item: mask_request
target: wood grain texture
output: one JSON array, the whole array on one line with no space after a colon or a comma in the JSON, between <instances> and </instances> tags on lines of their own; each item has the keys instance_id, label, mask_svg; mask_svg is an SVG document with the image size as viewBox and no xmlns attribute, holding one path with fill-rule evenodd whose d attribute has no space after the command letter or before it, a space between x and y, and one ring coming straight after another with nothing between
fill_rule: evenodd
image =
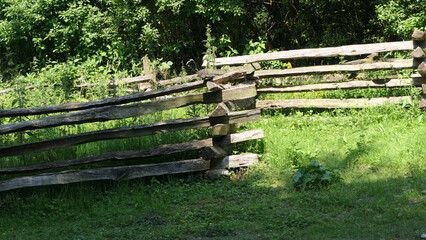
<instances>
[{"instance_id":1,"label":"wood grain texture","mask_svg":"<svg viewBox=\"0 0 426 240\"><path fill-rule=\"evenodd\" d=\"M150 99L157 97L201 88L205 86L205 82L201 81L196 82L173 86L168 88L159 89L147 92L105 99L87 102L80 102L68 103L59 105L43 107L25 108L20 109L16 109L0 110L0 117L7 117L24 116L45 114L52 113L74 111L87 109L107 106L124 104L134 102Z\"/></svg>"},{"instance_id":2,"label":"wood grain texture","mask_svg":"<svg viewBox=\"0 0 426 240\"><path fill-rule=\"evenodd\" d=\"M414 51L410 53L410 57L411 56L414 58L425 58L426 56L425 52L424 51L421 47L417 47Z\"/></svg>"},{"instance_id":3,"label":"wood grain texture","mask_svg":"<svg viewBox=\"0 0 426 240\"><path fill-rule=\"evenodd\" d=\"M214 141L214 146L212 147L207 147L203 149L203 158L206 159L210 159L221 158L226 156L230 154L226 147L228 145L240 142L264 138L264 134L262 129L254 129L256 130L252 130L234 134L227 135L219 138L215 138Z\"/></svg>"},{"instance_id":4,"label":"wood grain texture","mask_svg":"<svg viewBox=\"0 0 426 240\"><path fill-rule=\"evenodd\" d=\"M257 107L263 109L273 109L296 108L361 108L378 106L391 103L396 104L404 101L409 102L413 102L410 96L405 97L397 97L381 98L359 99L302 99L280 100L263 100L257 102Z\"/></svg>"},{"instance_id":5,"label":"wood grain texture","mask_svg":"<svg viewBox=\"0 0 426 240\"><path fill-rule=\"evenodd\" d=\"M411 79L391 79L388 81L383 80L371 81L355 81L339 83L328 83L314 84L294 86L276 87L262 87L257 89L258 94L281 93L308 92L323 91L327 90L348 89L378 88L388 88L403 87L418 86L419 83L410 78Z\"/></svg>"},{"instance_id":6,"label":"wood grain texture","mask_svg":"<svg viewBox=\"0 0 426 240\"><path fill-rule=\"evenodd\" d=\"M18 145L5 147L0 148L0 157L14 156L51 150L73 146L92 142L116 139L138 137L182 130L204 128L210 126L209 117L202 117L187 119L180 119L172 120L150 124L104 130L95 131L68 136L49 140L40 141L32 143ZM237 123L242 123L250 121L257 121L260 117L260 109L255 109L253 110L234 112L230 113L228 122L232 124Z\"/></svg>"},{"instance_id":7,"label":"wood grain texture","mask_svg":"<svg viewBox=\"0 0 426 240\"><path fill-rule=\"evenodd\" d=\"M224 104L226 103L221 102L212 112L207 115L210 117L219 117L228 115L229 111L230 112L229 108Z\"/></svg>"},{"instance_id":8,"label":"wood grain texture","mask_svg":"<svg viewBox=\"0 0 426 240\"><path fill-rule=\"evenodd\" d=\"M423 61L418 67L418 69L417 69L420 75L425 78L426 76L426 65Z\"/></svg>"},{"instance_id":9,"label":"wood grain texture","mask_svg":"<svg viewBox=\"0 0 426 240\"><path fill-rule=\"evenodd\" d=\"M391 70L413 69L417 68L418 64L417 62L413 61L413 59L401 59L396 61L388 62L376 62L363 64L349 65L326 65L305 67L285 69L281 70L280 69L270 70L261 70L254 73L254 78L267 78L282 77L299 75L310 74L318 74L341 73L348 73L364 71Z\"/></svg>"},{"instance_id":10,"label":"wood grain texture","mask_svg":"<svg viewBox=\"0 0 426 240\"><path fill-rule=\"evenodd\" d=\"M217 124L213 126L212 127L210 130L210 135L213 136L224 136L230 133L230 130L231 128L229 124Z\"/></svg>"},{"instance_id":11,"label":"wood grain texture","mask_svg":"<svg viewBox=\"0 0 426 240\"><path fill-rule=\"evenodd\" d=\"M158 81L158 85L161 86L171 85L174 84L183 83L185 82L194 80L199 79L197 75L198 74L192 74L194 75L189 75L181 77L177 77L172 79L162 80Z\"/></svg>"},{"instance_id":12,"label":"wood grain texture","mask_svg":"<svg viewBox=\"0 0 426 240\"><path fill-rule=\"evenodd\" d=\"M422 99L419 105L419 108L425 109L426 107L426 94L422 96Z\"/></svg>"},{"instance_id":13,"label":"wood grain texture","mask_svg":"<svg viewBox=\"0 0 426 240\"><path fill-rule=\"evenodd\" d=\"M247 71L243 70L245 71L237 71L224 74L219 76L216 76L211 80L216 83L221 84L227 83L242 79L246 76Z\"/></svg>"},{"instance_id":14,"label":"wood grain texture","mask_svg":"<svg viewBox=\"0 0 426 240\"><path fill-rule=\"evenodd\" d=\"M426 35L425 32L421 31L417 29L415 29L412 35L412 39L415 41L422 41L426 39ZM425 48L424 46L423 48Z\"/></svg>"},{"instance_id":15,"label":"wood grain texture","mask_svg":"<svg viewBox=\"0 0 426 240\"><path fill-rule=\"evenodd\" d=\"M0 182L0 192L16 189L30 187L63 184L99 180L112 180L116 181L123 180L128 180L142 177L193 172L209 170L210 162L202 159L195 159L191 160L186 160L174 162L140 165L116 167L85 170L66 171L54 173L41 174L36 176L20 177Z\"/></svg>"},{"instance_id":16,"label":"wood grain texture","mask_svg":"<svg viewBox=\"0 0 426 240\"><path fill-rule=\"evenodd\" d=\"M200 150L206 147L213 147L213 140L210 138L202 140L184 143L164 145L158 147L140 150L130 151L112 152L106 153L99 155L70 160L50 162L41 164L21 167L11 168L0 168L0 174L12 174L44 170L57 168L104 162L109 161L122 161L139 159L151 157L155 157L188 151Z\"/></svg>"},{"instance_id":17,"label":"wood grain texture","mask_svg":"<svg viewBox=\"0 0 426 240\"><path fill-rule=\"evenodd\" d=\"M128 105L114 106L108 106L83 110L76 112L58 115L32 120L22 122L3 125L0 126L0 135L21 131L52 127L65 125L86 123L91 122L105 121L139 116L148 114L195 104L208 103L218 103L224 101L243 99L253 97L257 95L256 89L255 85L243 85L220 91L203 93L152 101Z\"/></svg>"},{"instance_id":18,"label":"wood grain texture","mask_svg":"<svg viewBox=\"0 0 426 240\"><path fill-rule=\"evenodd\" d=\"M345 56L352 56L375 53L405 50L411 50L419 46L426 49L426 42L401 41L399 42L376 43L368 44L363 44L334 47L303 49L283 51L276 52L232 57L216 58L215 61L212 65L217 66L236 65L275 60L286 60L306 58L332 57ZM205 60L202 65L205 67L207 62Z\"/></svg>"},{"instance_id":19,"label":"wood grain texture","mask_svg":"<svg viewBox=\"0 0 426 240\"><path fill-rule=\"evenodd\" d=\"M46 117L38 119L15 123L3 125L0 126L0 135L21 131L59 126L64 125L113 120L139 116L161 111L177 108L204 102L204 94L196 94L179 97L176 97L168 99L145 102L128 105L114 106L108 106L90 109L64 114ZM210 99L211 101L216 99Z\"/></svg>"},{"instance_id":20,"label":"wood grain texture","mask_svg":"<svg viewBox=\"0 0 426 240\"><path fill-rule=\"evenodd\" d=\"M249 154L244 154L227 156L223 158L216 161L211 161L211 164L210 169L221 169L234 168L245 167L256 164L259 162L257 154L253 154L247 153Z\"/></svg>"},{"instance_id":21,"label":"wood grain texture","mask_svg":"<svg viewBox=\"0 0 426 240\"><path fill-rule=\"evenodd\" d=\"M95 86L99 85L106 84L110 86L117 86L120 84L126 84L143 83L147 83L151 80L153 76L152 75L148 75L146 76L142 76L127 78L122 78L113 80L107 83L98 82L96 83L84 83L76 85L75 86L75 87L82 88L91 86Z\"/></svg>"}]
</instances>

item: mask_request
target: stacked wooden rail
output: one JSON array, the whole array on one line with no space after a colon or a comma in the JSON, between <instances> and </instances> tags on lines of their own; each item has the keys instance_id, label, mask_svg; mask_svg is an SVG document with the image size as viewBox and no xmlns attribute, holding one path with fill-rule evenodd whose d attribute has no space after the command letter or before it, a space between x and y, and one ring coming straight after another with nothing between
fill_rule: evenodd
<instances>
[{"instance_id":1,"label":"stacked wooden rail","mask_svg":"<svg viewBox=\"0 0 426 240\"><path fill-rule=\"evenodd\" d=\"M218 107L208 116L186 119L176 119L150 124L93 131L58 138L11 146L4 146L0 148L0 158L29 154L84 144L92 142L139 137L176 131L211 127L212 137L207 139L176 144L163 145L153 148L129 151L110 152L99 155L61 161L46 162L41 164L9 168L0 168L0 175L13 174L25 174L26 176L15 177L0 182L0 192L20 188L98 180L124 180L156 175L183 173L210 170L207 175L223 174L230 168L247 166L258 162L256 154L232 155L232 145L236 143L264 137L261 129L236 133L234 125L240 123L258 120L260 116L260 109L250 109L242 103L249 101L253 107L253 101L257 94L255 84L244 84L233 86L221 85L236 78L225 74L214 78L207 78L203 80L145 92L132 95L118 97L83 103L69 103L55 106L1 110L0 118L46 114L61 113L26 121L0 125L0 135L51 127L92 122L97 122L134 117L181 107L197 104L207 104L218 103ZM203 156L197 159L184 160L155 164L131 165L80 170L69 170L52 173L53 169L104 162L120 161L125 165L126 161L154 157L195 150L203 150ZM158 99L157 97L186 92L194 89L201 89L199 93ZM30 175L41 171L49 171L49 173ZM205 91L207 86L210 91Z\"/></svg>"},{"instance_id":2,"label":"stacked wooden rail","mask_svg":"<svg viewBox=\"0 0 426 240\"><path fill-rule=\"evenodd\" d=\"M259 62L277 60L290 60L306 58L319 58L345 56L354 56L358 55L383 53L392 51L413 50L411 55L414 59L390 59L379 61L365 61L361 60L335 65L325 65L300 67L285 69L280 69L258 70L253 72L252 79L256 80L286 78L289 83L293 79L308 78L313 75L319 76L323 76L325 80L328 79L327 83L307 84L303 85L299 83L277 87L273 86L260 87L257 91L262 94L306 92L347 89L378 88L412 87L423 87L424 92L426 88L424 84L426 83L425 76L426 72L424 47L426 49L425 33L416 29L412 36L414 41L406 41L382 43L354 45L313 49L302 49L252 55L240 56L221 58L216 58L208 66L228 66L246 64L254 64ZM408 96L401 97L378 98L362 99L302 99L280 100L263 100L257 101L257 107L263 109L290 108L359 108L375 106L390 103L406 102L413 100ZM357 81L343 82L331 82L340 80L344 77L334 77L335 74L361 74L367 71L390 70L403 70L405 69L418 69L419 74L413 73L411 78L399 79L400 78L368 80L353 78ZM426 100L425 96L420 105L422 108L426 107ZM206 60L202 66L207 66Z\"/></svg>"}]
</instances>

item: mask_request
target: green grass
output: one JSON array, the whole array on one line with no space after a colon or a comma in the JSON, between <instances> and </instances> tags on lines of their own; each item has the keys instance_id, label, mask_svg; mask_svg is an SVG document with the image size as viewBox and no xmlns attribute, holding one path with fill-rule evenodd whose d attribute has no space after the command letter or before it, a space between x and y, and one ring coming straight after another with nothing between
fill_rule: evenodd
<instances>
[{"instance_id":1,"label":"green grass","mask_svg":"<svg viewBox=\"0 0 426 240\"><path fill-rule=\"evenodd\" d=\"M246 124L247 129L262 128L265 132L265 139L239 144L236 149L258 152L262 163L243 172L235 173L230 180L225 179L213 181L204 179L200 174L189 174L120 182L99 182L26 189L0 193L0 239L255 239L417 239L425 230L425 196L420 193L426 189L426 147L426 114L414 107L408 108L387 106L379 108L356 110L264 112L260 121ZM292 184L295 160L302 165L308 163L310 159L316 159L323 165L338 171L344 180L319 190L297 191Z\"/></svg>"},{"instance_id":2,"label":"green grass","mask_svg":"<svg viewBox=\"0 0 426 240\"><path fill-rule=\"evenodd\" d=\"M416 239L426 232L425 221L426 199L420 192L426 189L426 113L417 109L416 104L397 106L391 105L373 109L325 110L300 110L264 111L260 121L244 124L240 130L262 128L265 133L265 139L236 144L235 153L254 152L260 156L260 164L233 174L230 179L206 180L199 174L188 174L115 182L104 181L23 189L0 193L0 239ZM147 148L169 143L175 143L208 137L206 129L162 134L138 138L96 142L43 153L1 159L0 167L20 166L82 157L106 152ZM192 106L146 116L102 123L92 123L31 131L32 134L10 134L0 136L0 145L11 145L101 129L149 123L182 117L205 116L214 106L207 107ZM296 166L308 164L312 160L316 160L322 165L337 171L344 180L319 190L299 191L295 189L292 182ZM52 87L34 91L23 90L0 95L0 108L25 107L60 104L68 93L62 89ZM369 89L345 91L328 91L313 93L262 95L263 99L302 98L347 98L419 95L417 88L398 88L394 89ZM86 101L114 95L104 85L85 91L69 94L67 101ZM36 80L50 82L49 78L59 76L64 81L68 79L65 67L62 76L55 71L44 73L46 77L28 76L17 81L22 84ZM199 156L199 152L173 155L173 159L184 159ZM168 157L123 163L139 164L154 161L172 160ZM3 124L15 122L22 119L1 119ZM115 94L125 94L122 89ZM1 176L6 179L14 176ZM37 118L33 116L22 120ZM97 79L96 73L91 80Z\"/></svg>"}]
</instances>

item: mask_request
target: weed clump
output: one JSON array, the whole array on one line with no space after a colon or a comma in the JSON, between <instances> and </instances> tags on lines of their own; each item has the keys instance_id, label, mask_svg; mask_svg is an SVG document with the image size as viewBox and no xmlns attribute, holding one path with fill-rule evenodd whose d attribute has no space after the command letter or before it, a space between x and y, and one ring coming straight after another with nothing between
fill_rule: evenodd
<instances>
[{"instance_id":1,"label":"weed clump","mask_svg":"<svg viewBox=\"0 0 426 240\"><path fill-rule=\"evenodd\" d=\"M327 167L321 166L317 161L313 160L308 165L297 167L297 170L294 175L294 185L297 190L302 190L317 189L331 184L332 183L340 181L342 179L340 175Z\"/></svg>"}]
</instances>

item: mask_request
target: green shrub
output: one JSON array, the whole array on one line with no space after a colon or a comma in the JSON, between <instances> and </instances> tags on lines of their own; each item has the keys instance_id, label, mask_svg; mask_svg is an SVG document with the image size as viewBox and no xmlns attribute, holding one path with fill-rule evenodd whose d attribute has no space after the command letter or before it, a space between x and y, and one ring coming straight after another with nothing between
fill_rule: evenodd
<instances>
[{"instance_id":1,"label":"green shrub","mask_svg":"<svg viewBox=\"0 0 426 240\"><path fill-rule=\"evenodd\" d=\"M323 187L338 181L342 179L338 173L326 167L320 165L316 160L312 160L310 164L305 166L300 167L296 168L298 169L294 175L294 186L299 190L305 190Z\"/></svg>"}]
</instances>

